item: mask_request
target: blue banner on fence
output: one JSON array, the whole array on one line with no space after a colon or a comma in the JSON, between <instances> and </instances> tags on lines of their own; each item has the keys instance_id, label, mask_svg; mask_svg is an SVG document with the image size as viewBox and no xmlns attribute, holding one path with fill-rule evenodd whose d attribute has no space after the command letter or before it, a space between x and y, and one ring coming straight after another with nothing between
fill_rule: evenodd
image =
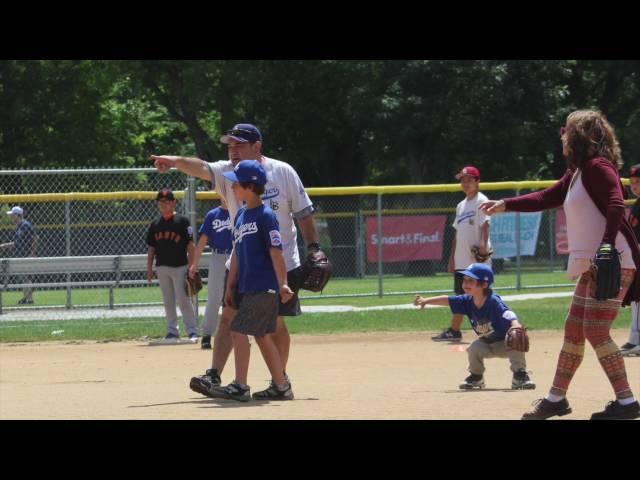
<instances>
[{"instance_id":1,"label":"blue banner on fence","mask_svg":"<svg viewBox=\"0 0 640 480\"><path fill-rule=\"evenodd\" d=\"M504 258L516 256L516 212L510 212L508 213L494 215L491 219L490 237L492 246L494 250L493 258ZM532 213L520 213L520 255L535 255L536 247L542 214L542 212L534 212Z\"/></svg>"}]
</instances>

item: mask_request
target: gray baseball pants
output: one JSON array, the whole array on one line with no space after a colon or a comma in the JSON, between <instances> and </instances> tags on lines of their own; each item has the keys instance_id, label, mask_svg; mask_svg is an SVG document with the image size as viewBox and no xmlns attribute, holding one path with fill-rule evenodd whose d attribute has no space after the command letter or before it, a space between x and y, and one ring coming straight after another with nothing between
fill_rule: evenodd
<instances>
[{"instance_id":1,"label":"gray baseball pants","mask_svg":"<svg viewBox=\"0 0 640 480\"><path fill-rule=\"evenodd\" d=\"M157 266L156 269L158 280L161 288L168 328L167 332L179 336L179 329L176 308L176 303L178 304L185 324L187 328L187 335L198 334L198 330L197 323L192 303L186 294L184 285L188 266L186 265L179 267Z\"/></svg>"}]
</instances>

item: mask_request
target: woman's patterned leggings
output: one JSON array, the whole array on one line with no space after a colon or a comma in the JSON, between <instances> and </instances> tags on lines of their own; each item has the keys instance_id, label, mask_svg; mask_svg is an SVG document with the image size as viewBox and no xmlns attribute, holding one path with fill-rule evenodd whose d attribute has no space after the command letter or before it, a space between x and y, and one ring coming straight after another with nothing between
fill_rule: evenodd
<instances>
[{"instance_id":1,"label":"woman's patterned leggings","mask_svg":"<svg viewBox=\"0 0 640 480\"><path fill-rule=\"evenodd\" d=\"M613 388L617 399L629 398L633 396L628 383L624 361L617 346L610 336L610 329L618 314L619 309L626 293L633 280L635 269L623 269L621 277L621 289L617 298L613 298L606 301L598 301L591 297L590 293L595 286L589 271L582 274L577 283L572 302L565 324L565 336L563 346L559 356L556 372L550 393L565 397L570 383L584 356L585 337L596 351L597 357Z\"/></svg>"}]
</instances>

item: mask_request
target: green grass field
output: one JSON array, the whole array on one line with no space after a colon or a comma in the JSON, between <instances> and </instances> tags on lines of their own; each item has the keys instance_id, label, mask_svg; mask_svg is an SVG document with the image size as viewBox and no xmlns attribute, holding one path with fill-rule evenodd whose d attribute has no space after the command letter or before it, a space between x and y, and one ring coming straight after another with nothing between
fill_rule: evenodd
<instances>
[{"instance_id":1,"label":"green grass field","mask_svg":"<svg viewBox=\"0 0 640 480\"><path fill-rule=\"evenodd\" d=\"M437 291L451 291L453 283L451 274L439 274L432 276L417 277L397 276L385 276L383 284L385 295L382 299L378 297L378 280L375 276L358 279L332 279L322 295L304 291L301 296L308 305L341 305L368 306L403 303L396 295L387 295L392 292ZM114 302L118 304L141 303L161 303L161 297L159 286L120 288L114 290ZM88 288L72 290L72 306L106 305L109 301L109 290L105 288ZM521 286L526 287L544 285L556 285L569 283L566 278L564 272L524 272L521 278ZM67 297L66 290L44 290L35 292L34 297L38 306L65 306ZM502 273L496 277L495 289L499 291L505 287L512 287L516 285L516 275L512 273ZM11 291L2 293L2 302L5 307L15 305L22 296L21 292ZM325 298L334 295L365 295L372 295L367 297ZM206 301L206 286L199 296L201 303ZM542 290L538 288L534 291L559 291L558 286ZM503 294L516 293L516 290L504 290ZM572 290L568 287L563 287L559 290Z\"/></svg>"},{"instance_id":2,"label":"green grass field","mask_svg":"<svg viewBox=\"0 0 640 480\"><path fill-rule=\"evenodd\" d=\"M79 340L114 341L133 339L159 338L165 335L165 323L163 319L155 318L139 318L137 319L103 319L81 320L9 322L0 322L0 342L26 342L56 340L74 341ZM450 312L445 308L421 310L396 310L332 313L310 313L297 317L289 318L287 322L291 334L325 334L350 332L441 330L448 326L450 319ZM508 304L529 329L562 329L571 297L540 300L512 301ZM614 324L614 328L628 328L630 324L630 309L622 309L619 317ZM399 303L411 303L412 297L392 297ZM52 336L51 331L64 330L60 335ZM470 329L465 321L463 329Z\"/></svg>"}]
</instances>

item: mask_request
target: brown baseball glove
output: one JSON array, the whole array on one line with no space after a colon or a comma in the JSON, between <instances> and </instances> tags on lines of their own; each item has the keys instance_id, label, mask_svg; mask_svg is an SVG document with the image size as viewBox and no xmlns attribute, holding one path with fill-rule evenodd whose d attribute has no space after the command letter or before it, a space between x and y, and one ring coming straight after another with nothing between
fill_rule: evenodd
<instances>
[{"instance_id":1,"label":"brown baseball glove","mask_svg":"<svg viewBox=\"0 0 640 480\"><path fill-rule=\"evenodd\" d=\"M523 352L529 352L529 340L526 327L511 327L508 331L505 337L505 345L508 350L513 350Z\"/></svg>"},{"instance_id":2,"label":"brown baseball glove","mask_svg":"<svg viewBox=\"0 0 640 480\"><path fill-rule=\"evenodd\" d=\"M324 252L318 249L318 250L309 252L302 266L303 267L302 284L300 288L314 292L321 292L329 281L332 273L332 266Z\"/></svg>"},{"instance_id":3,"label":"brown baseball glove","mask_svg":"<svg viewBox=\"0 0 640 480\"><path fill-rule=\"evenodd\" d=\"M489 248L486 253L487 254L482 255L478 246L475 246L471 247L471 252L477 262L482 263L486 262L491 256L494 252L492 248Z\"/></svg>"},{"instance_id":4,"label":"brown baseball glove","mask_svg":"<svg viewBox=\"0 0 640 480\"><path fill-rule=\"evenodd\" d=\"M185 291L187 296L191 297L197 295L197 293L201 291L203 287L202 279L198 271L196 271L192 279L187 273L185 280Z\"/></svg>"}]
</instances>

